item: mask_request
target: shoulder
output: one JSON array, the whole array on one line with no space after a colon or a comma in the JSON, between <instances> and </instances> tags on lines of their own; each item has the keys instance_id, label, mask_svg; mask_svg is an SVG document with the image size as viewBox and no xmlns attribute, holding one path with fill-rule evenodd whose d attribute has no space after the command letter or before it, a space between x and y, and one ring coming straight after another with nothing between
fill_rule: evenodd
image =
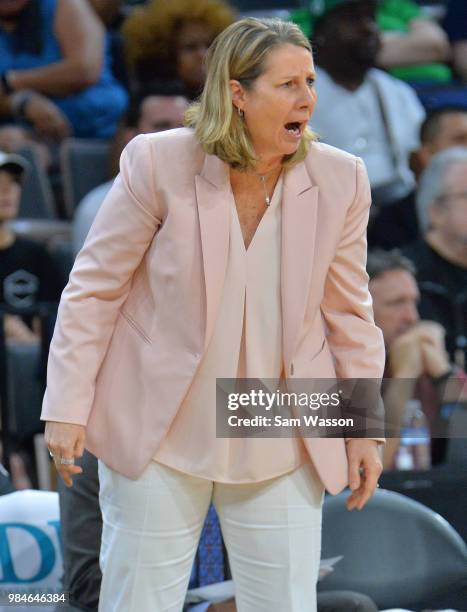
<instances>
[{"instance_id":1,"label":"shoulder","mask_svg":"<svg viewBox=\"0 0 467 612\"><path fill-rule=\"evenodd\" d=\"M401 80L378 68L372 68L368 73L367 78L380 86L380 90L383 94L391 92L392 93L396 93L409 99L421 107L421 104L415 91L409 84Z\"/></svg>"},{"instance_id":2,"label":"shoulder","mask_svg":"<svg viewBox=\"0 0 467 612\"><path fill-rule=\"evenodd\" d=\"M194 132L191 128L183 127L164 131L142 135L147 141L150 148L158 151L163 150L165 154L176 154L184 151L193 153L194 152L201 148L201 147L196 138Z\"/></svg>"},{"instance_id":3,"label":"shoulder","mask_svg":"<svg viewBox=\"0 0 467 612\"><path fill-rule=\"evenodd\" d=\"M370 187L366 168L361 158L333 146L319 142L313 142L305 160L305 165L312 184L319 188L320 197L327 207L339 214L350 209L354 203L357 208L368 208L371 202Z\"/></svg>"},{"instance_id":4,"label":"shoulder","mask_svg":"<svg viewBox=\"0 0 467 612\"><path fill-rule=\"evenodd\" d=\"M314 182L319 184L322 177L333 177L334 182L339 176L341 180L348 176L349 179L355 180L356 173L360 166L364 169L363 161L358 157L348 152L328 144L319 141L315 141L311 143L305 162L308 171Z\"/></svg>"},{"instance_id":5,"label":"shoulder","mask_svg":"<svg viewBox=\"0 0 467 612\"><path fill-rule=\"evenodd\" d=\"M175 167L179 168L185 164L194 164L205 155L191 128L178 128L161 132L138 135L128 144L125 150L129 158L142 163L148 163L157 168L161 166L169 170Z\"/></svg>"},{"instance_id":6,"label":"shoulder","mask_svg":"<svg viewBox=\"0 0 467 612\"><path fill-rule=\"evenodd\" d=\"M329 163L333 164L337 163L346 165L355 163L358 158L354 155L342 149L317 140L311 143L306 159L307 162L319 161L323 163Z\"/></svg>"}]
</instances>

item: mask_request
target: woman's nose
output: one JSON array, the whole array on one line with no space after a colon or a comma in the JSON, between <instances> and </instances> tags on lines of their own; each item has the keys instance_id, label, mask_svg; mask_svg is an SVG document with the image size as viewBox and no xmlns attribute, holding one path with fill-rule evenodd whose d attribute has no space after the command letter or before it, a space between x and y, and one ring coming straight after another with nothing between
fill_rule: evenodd
<instances>
[{"instance_id":1,"label":"woman's nose","mask_svg":"<svg viewBox=\"0 0 467 612\"><path fill-rule=\"evenodd\" d=\"M306 108L312 111L315 105L317 96L314 87L310 87L307 83L302 89L300 99L300 108Z\"/></svg>"}]
</instances>

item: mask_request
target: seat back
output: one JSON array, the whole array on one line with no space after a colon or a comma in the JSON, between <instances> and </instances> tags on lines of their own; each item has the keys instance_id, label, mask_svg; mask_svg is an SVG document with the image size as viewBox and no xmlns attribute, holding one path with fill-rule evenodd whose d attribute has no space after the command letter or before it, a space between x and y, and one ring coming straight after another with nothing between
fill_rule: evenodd
<instances>
[{"instance_id":1,"label":"seat back","mask_svg":"<svg viewBox=\"0 0 467 612\"><path fill-rule=\"evenodd\" d=\"M30 438L36 433L42 431L43 425L40 420L41 406L41 397L40 370L41 348L39 344L28 344L9 340L6 347L7 363L7 372L9 391L8 395L10 432L21 442Z\"/></svg>"},{"instance_id":2,"label":"seat back","mask_svg":"<svg viewBox=\"0 0 467 612\"><path fill-rule=\"evenodd\" d=\"M94 188L108 180L110 145L107 141L80 139L66 139L60 147L60 165L63 183L65 206L68 217L71 218L79 202Z\"/></svg>"},{"instance_id":3,"label":"seat back","mask_svg":"<svg viewBox=\"0 0 467 612\"><path fill-rule=\"evenodd\" d=\"M461 468L464 472L467 471L467 408L465 404L458 404L449 417L448 442L447 451L445 461L447 464Z\"/></svg>"},{"instance_id":4,"label":"seat back","mask_svg":"<svg viewBox=\"0 0 467 612\"><path fill-rule=\"evenodd\" d=\"M37 145L31 143L21 147L16 153L22 156L30 163L24 179L22 190L18 217L22 219L54 219L56 216L56 208L51 186L47 173L43 170L37 149Z\"/></svg>"},{"instance_id":5,"label":"seat back","mask_svg":"<svg viewBox=\"0 0 467 612\"><path fill-rule=\"evenodd\" d=\"M324 580L321 588L332 590L352 590L369 595L380 608L405 607L416 606L418 602L440 595L467 577L467 547L457 532L441 516L419 503L395 492L379 489L362 510L349 512L344 504L348 492L326 497L323 510L323 525L322 558L344 555L333 573Z\"/></svg>"}]
</instances>

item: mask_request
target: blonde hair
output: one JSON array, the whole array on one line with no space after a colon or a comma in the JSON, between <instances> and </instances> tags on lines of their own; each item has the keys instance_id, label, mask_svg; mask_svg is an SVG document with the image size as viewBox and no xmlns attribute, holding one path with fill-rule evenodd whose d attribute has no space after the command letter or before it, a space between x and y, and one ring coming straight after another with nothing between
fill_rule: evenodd
<instances>
[{"instance_id":1,"label":"blonde hair","mask_svg":"<svg viewBox=\"0 0 467 612\"><path fill-rule=\"evenodd\" d=\"M243 170L253 168L257 160L249 134L244 121L234 109L229 82L232 79L238 80L247 90L252 88L254 82L264 71L267 57L272 49L287 43L302 47L312 52L311 44L296 24L276 19L245 18L232 24L217 36L208 51L206 59L207 65L207 76L205 85L199 100L191 105L185 113L185 125L193 128L198 139L206 153L215 155L233 167ZM306 156L311 142L318 138L307 126L296 152L284 158L284 165L289 167L303 160Z\"/></svg>"}]
</instances>

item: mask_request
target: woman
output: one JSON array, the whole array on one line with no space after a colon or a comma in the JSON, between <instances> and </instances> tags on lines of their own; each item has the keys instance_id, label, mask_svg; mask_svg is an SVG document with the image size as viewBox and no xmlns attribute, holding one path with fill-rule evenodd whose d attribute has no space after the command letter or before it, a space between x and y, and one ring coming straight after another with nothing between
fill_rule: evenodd
<instances>
[{"instance_id":1,"label":"woman","mask_svg":"<svg viewBox=\"0 0 467 612\"><path fill-rule=\"evenodd\" d=\"M105 33L98 19L86 0L0 0L0 120L5 123L18 122L20 126L32 127L36 138L57 141L71 135L84 138L109 138L114 134L119 120L127 105L127 95L124 89L113 77L110 66L110 58L106 50ZM0 136L5 146L18 147L29 137L28 131L3 127Z\"/></svg>"},{"instance_id":2,"label":"woman","mask_svg":"<svg viewBox=\"0 0 467 612\"><path fill-rule=\"evenodd\" d=\"M99 457L100 499L104 523L100 563L103 569L100 610L181 610L199 535L211 498L218 512L234 578L238 611L315 611L323 487L336 494L350 482L349 509L362 507L373 492L382 467L376 440L331 438L229 439L215 437L216 378L343 377L381 378L384 361L382 335L374 325L365 269L365 231L370 201L368 182L362 161L316 141L307 126L316 101L311 47L297 26L277 20L244 19L228 27L214 42L207 57L207 80L200 102L188 109L188 128L134 138L122 155L121 171L88 236L63 295L49 360L49 376L42 417L46 422L46 440L57 467L68 486L82 469L72 463L86 447Z\"/></svg>"},{"instance_id":3,"label":"woman","mask_svg":"<svg viewBox=\"0 0 467 612\"><path fill-rule=\"evenodd\" d=\"M177 84L180 94L192 99L200 95L206 77L204 59L208 48L216 36L234 21L235 13L223 0L169 0L152 0L144 6L136 8L125 21L122 27L128 64L136 82L136 87L153 83L170 82L172 87Z\"/></svg>"}]
</instances>

